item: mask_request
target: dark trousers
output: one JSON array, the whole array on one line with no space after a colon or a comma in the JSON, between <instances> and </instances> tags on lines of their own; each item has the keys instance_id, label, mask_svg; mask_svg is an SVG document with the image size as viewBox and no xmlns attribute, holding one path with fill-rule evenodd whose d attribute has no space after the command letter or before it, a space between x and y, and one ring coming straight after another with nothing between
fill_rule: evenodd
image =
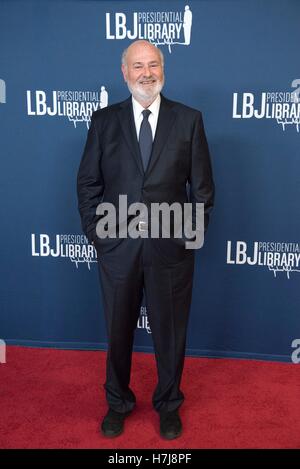
<instances>
[{"instance_id":1,"label":"dark trousers","mask_svg":"<svg viewBox=\"0 0 300 469\"><path fill-rule=\"evenodd\" d=\"M135 239L127 238L111 250L103 254L97 248L99 272L108 337L108 348L105 389L108 406L118 412L128 412L134 408L136 400L134 393L129 387L134 336L134 332L137 326L144 289L146 298L147 313L152 334L158 375L158 382L152 400L154 408L158 411L169 411L177 409L182 403L184 398L180 385L184 362L187 326L191 300L194 265L194 251L180 247L181 256L169 257L164 248L166 242L170 244L170 240Z\"/></svg>"}]
</instances>

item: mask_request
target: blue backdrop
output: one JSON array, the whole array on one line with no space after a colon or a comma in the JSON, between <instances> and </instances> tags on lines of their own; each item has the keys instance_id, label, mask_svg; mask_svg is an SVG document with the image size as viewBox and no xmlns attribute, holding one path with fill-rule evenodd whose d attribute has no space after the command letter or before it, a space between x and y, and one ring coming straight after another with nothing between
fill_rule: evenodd
<instances>
[{"instance_id":1,"label":"blue backdrop","mask_svg":"<svg viewBox=\"0 0 300 469\"><path fill-rule=\"evenodd\" d=\"M106 337L95 252L88 246L82 232L77 207L76 178L92 110L125 99L129 94L120 72L120 55L134 38L148 38L164 51L166 81L164 93L167 98L183 102L202 111L211 153L216 187L216 203L204 246L197 254L187 354L203 356L223 356L290 361L292 340L300 335L299 294L300 267L299 220L300 170L299 78L300 4L297 0L248 1L0 1L0 18L1 246L1 297L0 338L11 344L73 348L106 348ZM152 343L144 304L135 341L136 350L152 351Z\"/></svg>"}]
</instances>

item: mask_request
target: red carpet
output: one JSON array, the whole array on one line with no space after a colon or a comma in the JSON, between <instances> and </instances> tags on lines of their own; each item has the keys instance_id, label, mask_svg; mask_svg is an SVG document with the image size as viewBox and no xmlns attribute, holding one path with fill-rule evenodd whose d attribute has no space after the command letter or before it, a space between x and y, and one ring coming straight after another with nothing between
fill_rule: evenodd
<instances>
[{"instance_id":1,"label":"red carpet","mask_svg":"<svg viewBox=\"0 0 300 469\"><path fill-rule=\"evenodd\" d=\"M159 439L158 415L151 408L151 396L156 376L154 358L151 354L134 353L132 385L138 400L136 410L126 421L125 433L114 440L102 437L98 431L99 423L106 411L103 388L105 364L105 352L50 350L9 346L7 350L7 364L0 364L0 448L189 448L300 448L300 415L299 408L300 386L300 365L244 360L187 358L183 378L182 386L186 399L181 409L184 431L182 437L171 442Z\"/></svg>"}]
</instances>

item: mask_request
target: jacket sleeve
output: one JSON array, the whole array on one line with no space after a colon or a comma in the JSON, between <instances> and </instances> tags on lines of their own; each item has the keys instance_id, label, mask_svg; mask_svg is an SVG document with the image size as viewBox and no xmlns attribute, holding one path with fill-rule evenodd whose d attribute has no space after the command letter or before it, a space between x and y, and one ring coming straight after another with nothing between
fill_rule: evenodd
<instances>
[{"instance_id":1,"label":"jacket sleeve","mask_svg":"<svg viewBox=\"0 0 300 469\"><path fill-rule=\"evenodd\" d=\"M189 178L190 190L190 201L193 205L192 211L193 215L192 225L194 230L195 226L196 208L195 203L204 203L204 232L206 232L209 221L209 216L214 204L215 187L214 184L212 170L210 155L201 113L199 112L196 117L192 140L192 149Z\"/></svg>"},{"instance_id":2,"label":"jacket sleeve","mask_svg":"<svg viewBox=\"0 0 300 469\"><path fill-rule=\"evenodd\" d=\"M100 217L96 215L96 209L100 202L101 202L104 191L104 183L101 171L101 146L99 141L99 137L96 126L94 113L91 118L91 122L84 150L80 164L77 177L77 185L78 207L81 219L82 228L90 243L93 241L97 222Z\"/></svg>"}]
</instances>

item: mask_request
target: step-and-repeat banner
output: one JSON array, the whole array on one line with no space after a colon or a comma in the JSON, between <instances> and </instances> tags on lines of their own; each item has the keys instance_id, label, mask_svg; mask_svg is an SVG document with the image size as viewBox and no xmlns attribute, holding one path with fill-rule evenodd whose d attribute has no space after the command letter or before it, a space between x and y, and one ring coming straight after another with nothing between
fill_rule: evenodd
<instances>
[{"instance_id":1,"label":"step-and-repeat banner","mask_svg":"<svg viewBox=\"0 0 300 469\"><path fill-rule=\"evenodd\" d=\"M161 48L165 56L165 96L202 111L211 154L216 188L216 201L204 246L197 254L187 351L189 355L239 357L289 361L300 343L300 219L300 79L299 56L300 32L300 4L297 0L205 1L2 1L0 10L1 254L1 293L0 338L11 344L69 348L106 348L106 336L98 274L96 252L82 233L77 204L76 177L93 111L125 99L129 94L120 72L121 52L135 39L144 38ZM143 303L136 333L135 350L152 351L151 331L147 319L147 305Z\"/></svg>"}]
</instances>

